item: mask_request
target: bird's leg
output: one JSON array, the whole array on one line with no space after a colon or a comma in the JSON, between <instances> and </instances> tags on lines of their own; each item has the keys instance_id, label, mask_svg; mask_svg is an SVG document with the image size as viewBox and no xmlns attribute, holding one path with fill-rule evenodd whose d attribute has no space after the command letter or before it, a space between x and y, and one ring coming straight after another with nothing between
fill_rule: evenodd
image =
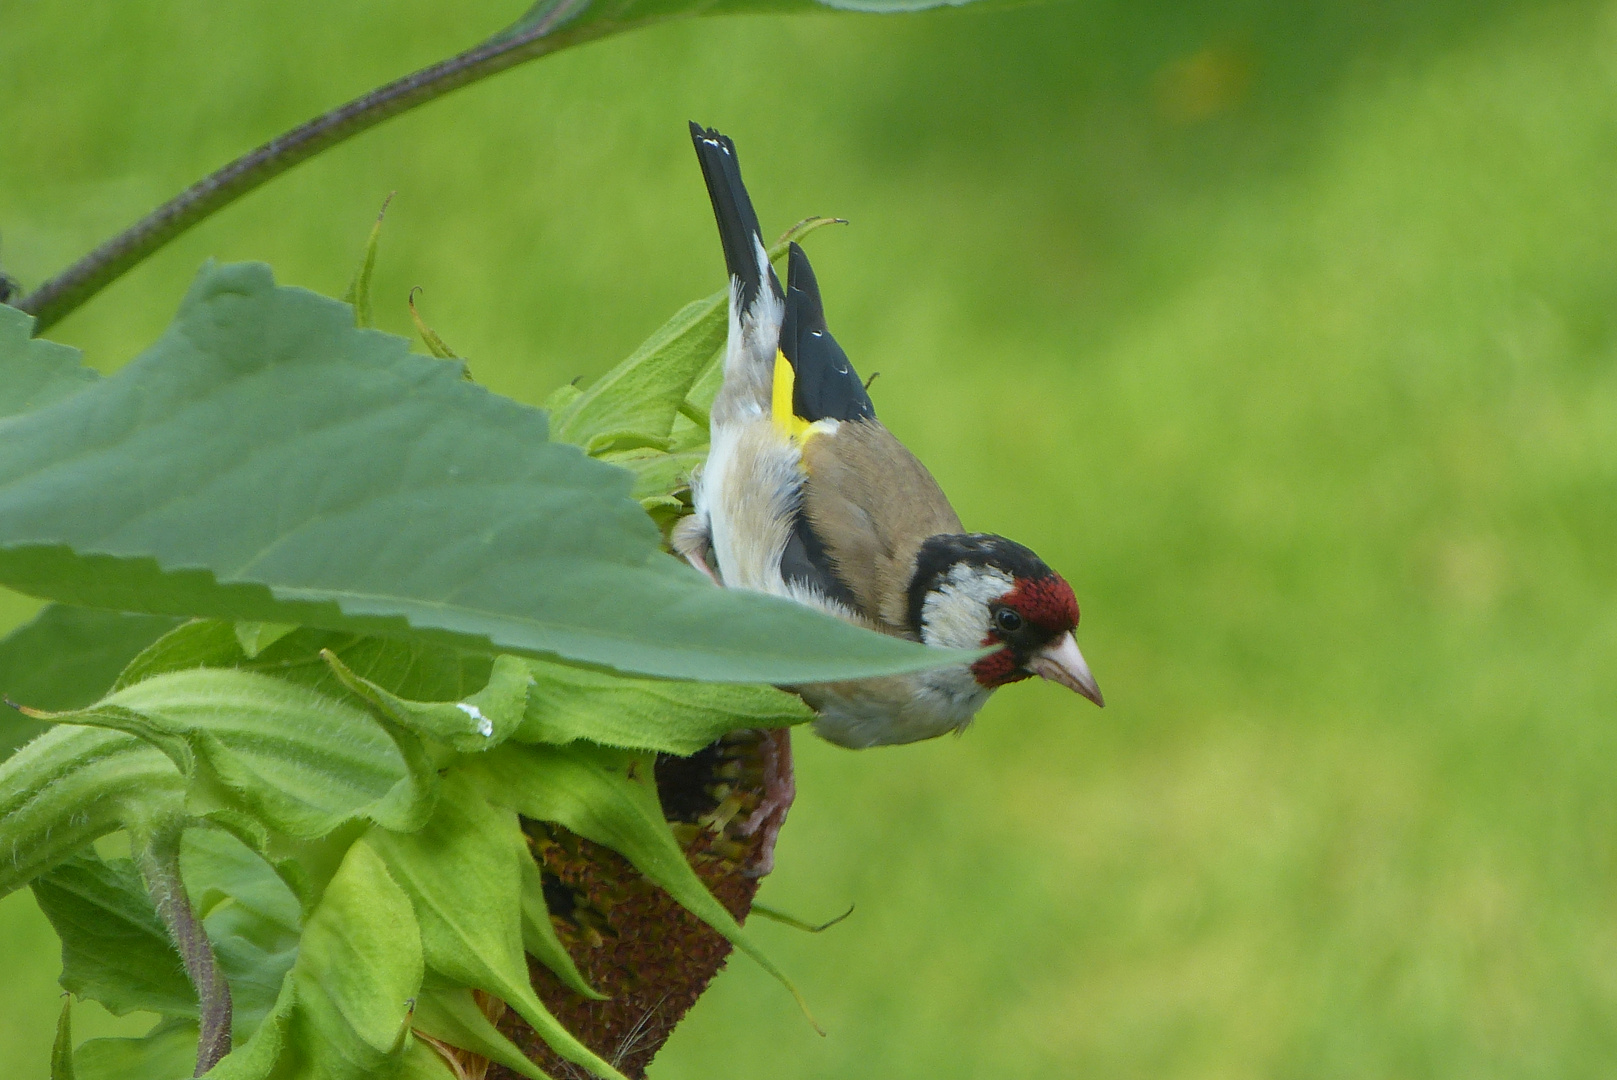
<instances>
[{"instance_id":1,"label":"bird's leg","mask_svg":"<svg viewBox=\"0 0 1617 1080\"><path fill-rule=\"evenodd\" d=\"M716 586L722 586L711 567L705 559L705 554L682 553L688 562Z\"/></svg>"},{"instance_id":2,"label":"bird's leg","mask_svg":"<svg viewBox=\"0 0 1617 1080\"><path fill-rule=\"evenodd\" d=\"M717 586L722 586L708 561L711 537L706 523L696 514L682 519L675 525L670 538L670 544L676 552Z\"/></svg>"},{"instance_id":3,"label":"bird's leg","mask_svg":"<svg viewBox=\"0 0 1617 1080\"><path fill-rule=\"evenodd\" d=\"M791 728L765 730L760 746L764 769L764 792L759 804L738 831L745 837L761 832L761 839L752 863L742 871L747 877L760 878L771 872L774 862L774 849L779 831L795 798L795 784L791 751Z\"/></svg>"}]
</instances>

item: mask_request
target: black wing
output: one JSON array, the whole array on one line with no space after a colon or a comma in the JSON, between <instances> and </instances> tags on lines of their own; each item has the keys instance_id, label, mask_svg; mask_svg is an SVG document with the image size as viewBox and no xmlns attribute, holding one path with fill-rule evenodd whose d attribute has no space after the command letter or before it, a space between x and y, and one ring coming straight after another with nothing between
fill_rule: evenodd
<instances>
[{"instance_id":1,"label":"black wing","mask_svg":"<svg viewBox=\"0 0 1617 1080\"><path fill-rule=\"evenodd\" d=\"M861 610L857 599L848 585L837 576L823 541L814 530L806 514L800 506L794 515L793 528L782 554L780 567L782 576L787 582L816 589L828 598L839 603L856 612Z\"/></svg>"},{"instance_id":2,"label":"black wing","mask_svg":"<svg viewBox=\"0 0 1617 1080\"><path fill-rule=\"evenodd\" d=\"M780 348L794 369L793 413L809 422L829 418L840 420L875 419L875 409L857 372L826 326L823 305L815 276L803 250L794 242L790 247L787 293Z\"/></svg>"},{"instance_id":3,"label":"black wing","mask_svg":"<svg viewBox=\"0 0 1617 1080\"><path fill-rule=\"evenodd\" d=\"M793 414L809 421L831 418L846 421L875 418L875 410L863 384L845 353L827 329L818 284L802 247L793 242L790 248L786 308L782 326L781 349L794 369ZM780 566L786 580L810 586L855 611L861 610L851 589L837 575L823 540L816 534L806 514L798 508Z\"/></svg>"},{"instance_id":4,"label":"black wing","mask_svg":"<svg viewBox=\"0 0 1617 1080\"><path fill-rule=\"evenodd\" d=\"M733 141L713 129L690 122L691 135L714 211L729 274L740 282L739 311L750 310L765 284L760 276L757 246L763 243L759 223L741 176ZM769 288L778 299L783 294L773 268L768 268L767 275Z\"/></svg>"}]
</instances>

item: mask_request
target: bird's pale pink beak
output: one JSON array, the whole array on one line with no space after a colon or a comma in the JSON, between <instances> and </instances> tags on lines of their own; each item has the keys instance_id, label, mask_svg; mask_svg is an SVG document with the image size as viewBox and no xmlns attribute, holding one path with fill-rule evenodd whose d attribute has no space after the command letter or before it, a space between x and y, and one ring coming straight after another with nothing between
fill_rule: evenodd
<instances>
[{"instance_id":1,"label":"bird's pale pink beak","mask_svg":"<svg viewBox=\"0 0 1617 1080\"><path fill-rule=\"evenodd\" d=\"M1104 707L1103 695L1078 647L1073 633L1069 631L1034 655L1026 665L1028 670L1045 679L1061 684L1087 698L1100 707Z\"/></svg>"}]
</instances>

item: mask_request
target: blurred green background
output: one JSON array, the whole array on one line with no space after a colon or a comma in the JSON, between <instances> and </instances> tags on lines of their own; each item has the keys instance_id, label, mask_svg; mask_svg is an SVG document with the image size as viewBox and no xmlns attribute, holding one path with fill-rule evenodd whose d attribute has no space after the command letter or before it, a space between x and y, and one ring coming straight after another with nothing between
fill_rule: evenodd
<instances>
[{"instance_id":1,"label":"blurred green background","mask_svg":"<svg viewBox=\"0 0 1617 1080\"><path fill-rule=\"evenodd\" d=\"M381 325L407 332L406 291L487 385L532 403L559 382L604 371L684 302L718 287L722 262L683 123L693 117L735 135L767 231L819 212L853 220L809 241L835 332L867 375L883 419L932 466L968 523L1026 541L1073 581L1085 610L1080 638L1111 704L1103 713L1047 684L1004 690L963 738L852 754L800 737L800 795L763 898L808 919L858 911L822 937L756 926L831 1033L819 1039L763 973L737 960L654 1064L655 1080L738 1077L1607 1077L1617 1059L1617 65L1617 7L1609 3L1088 1L1004 11L710 20L668 25L545 59L386 125L279 180L181 240L52 332L111 369L159 334L202 258L267 260L285 282L341 293L382 196L395 189L376 276ZM521 3L161 1L100 5L0 3L0 259L32 285L214 166L324 108L481 38ZM56 939L25 893L0 901L0 1073L43 1077L56 1005ZM81 1006L80 1035L141 1028ZM34 605L4 597L5 626Z\"/></svg>"}]
</instances>

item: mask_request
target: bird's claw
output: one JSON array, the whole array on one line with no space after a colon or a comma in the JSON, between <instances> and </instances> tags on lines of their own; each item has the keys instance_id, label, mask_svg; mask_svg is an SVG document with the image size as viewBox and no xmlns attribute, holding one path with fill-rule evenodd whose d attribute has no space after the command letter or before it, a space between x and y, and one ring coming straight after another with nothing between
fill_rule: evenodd
<instances>
[{"instance_id":1,"label":"bird's claw","mask_svg":"<svg viewBox=\"0 0 1617 1080\"><path fill-rule=\"evenodd\" d=\"M755 853L743 872L747 877L760 878L773 871L774 849L779 831L795 798L795 780L793 771L789 728L766 730L760 745L764 769L764 793L758 805L737 830L744 836L761 835Z\"/></svg>"}]
</instances>

